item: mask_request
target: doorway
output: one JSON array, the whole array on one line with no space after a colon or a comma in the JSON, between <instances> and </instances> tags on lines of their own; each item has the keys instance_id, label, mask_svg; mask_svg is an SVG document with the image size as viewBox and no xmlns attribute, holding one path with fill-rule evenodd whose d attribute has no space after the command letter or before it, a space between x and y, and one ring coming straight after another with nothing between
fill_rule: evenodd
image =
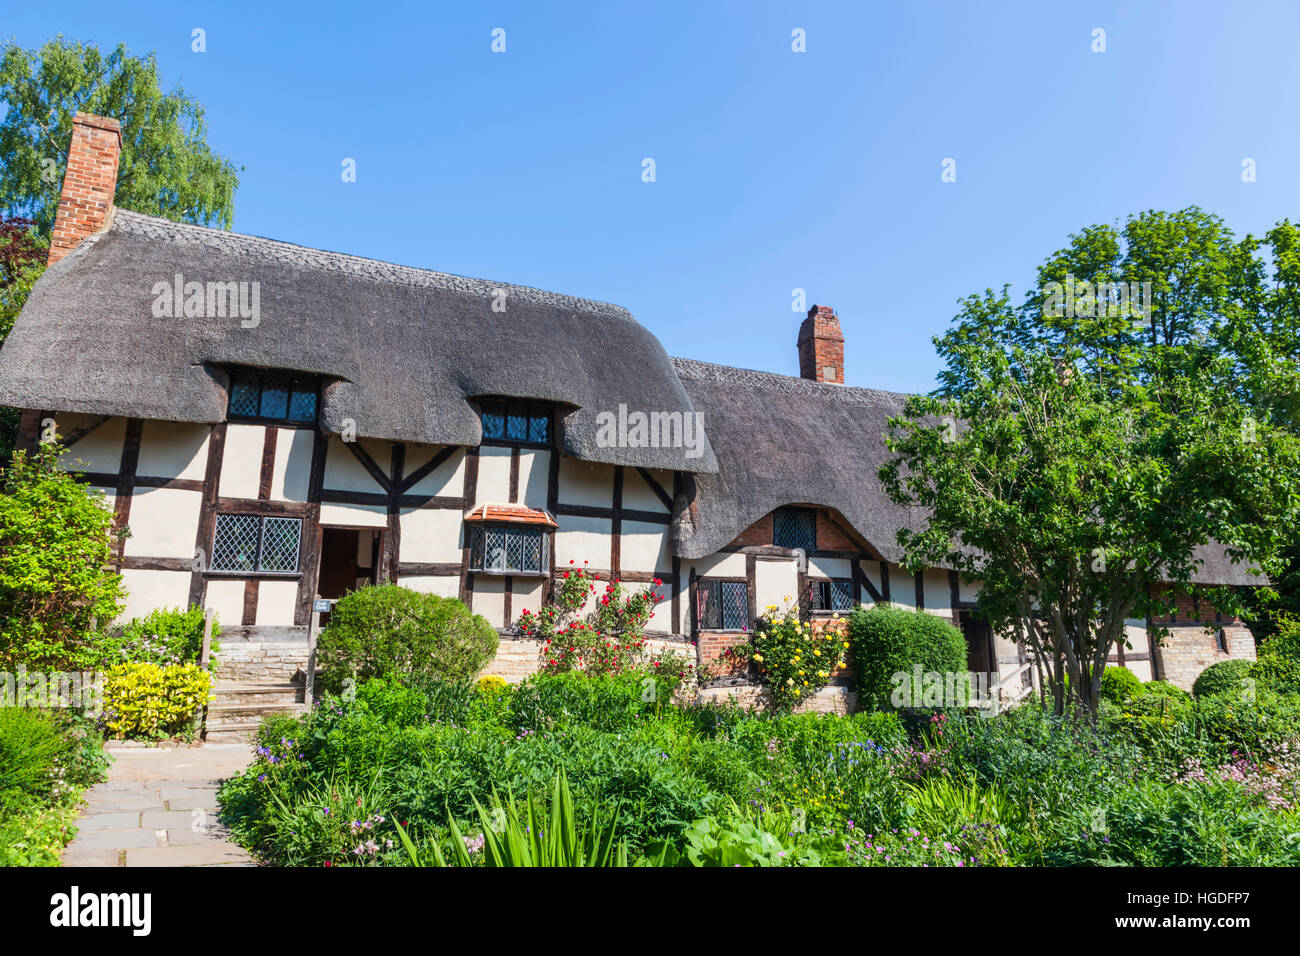
<instances>
[{"instance_id":1,"label":"doorway","mask_svg":"<svg viewBox=\"0 0 1300 956\"><path fill-rule=\"evenodd\" d=\"M377 583L376 570L378 566L382 532L376 529L323 527L317 590L321 598L336 599L357 588ZM329 614L321 614L321 627L328 622Z\"/></svg>"},{"instance_id":2,"label":"doorway","mask_svg":"<svg viewBox=\"0 0 1300 956\"><path fill-rule=\"evenodd\" d=\"M997 669L991 628L988 622L974 616L971 610L960 610L959 615L959 623L967 647L967 667L970 672L993 674L997 673Z\"/></svg>"}]
</instances>

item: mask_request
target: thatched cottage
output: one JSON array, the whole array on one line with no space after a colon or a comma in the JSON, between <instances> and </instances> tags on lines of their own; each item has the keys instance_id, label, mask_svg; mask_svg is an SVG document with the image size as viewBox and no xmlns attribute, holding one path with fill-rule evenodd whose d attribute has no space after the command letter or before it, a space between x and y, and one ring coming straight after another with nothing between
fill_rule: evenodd
<instances>
[{"instance_id":1,"label":"thatched cottage","mask_svg":"<svg viewBox=\"0 0 1300 956\"><path fill-rule=\"evenodd\" d=\"M144 216L112 206L120 136L115 120L77 115L47 268L0 353L0 403L22 408L24 440L34 442L53 419L68 463L108 496L119 525L130 529L116 560L130 594L126 617L162 606L210 605L224 624L228 676L288 674L303 664L313 600L383 579L461 599L506 633L495 671L517 677L532 666L537 648L507 631L522 610L538 608L555 576L574 563L633 584L661 579L663 597L650 624L656 640L679 642L708 662L743 633L761 608L792 594L808 615L829 615L860 603L893 602L951 618L966 634L973 670L998 671L1013 689L1029 681L1023 649L970 615L979 585L938 567L913 576L901 567L895 532L919 517L887 501L874 475L886 455L881 436L904 396L844 385L844 340L834 311L815 305L798 330L800 378L675 358L621 307L528 288L448 275ZM1184 684L1213 660L1254 654L1250 632L1228 620L1212 632L1182 613L1173 643L1153 650L1143 621L1131 621L1134 646L1123 661L1142 677L1165 676ZM1208 551L1202 581L1249 585L1249 575Z\"/></svg>"}]
</instances>

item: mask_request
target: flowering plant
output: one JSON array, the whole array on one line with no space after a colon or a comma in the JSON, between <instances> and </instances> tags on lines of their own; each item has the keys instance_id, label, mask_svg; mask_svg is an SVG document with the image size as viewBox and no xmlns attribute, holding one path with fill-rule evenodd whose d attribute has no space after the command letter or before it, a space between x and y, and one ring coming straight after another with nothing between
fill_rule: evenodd
<instances>
[{"instance_id":1,"label":"flowering plant","mask_svg":"<svg viewBox=\"0 0 1300 956\"><path fill-rule=\"evenodd\" d=\"M755 666L770 686L773 705L778 711L788 711L826 685L835 674L844 667L845 652L848 647L846 623L836 615L824 623L801 622L795 607L787 607L784 611L770 604L758 621L747 642L734 645L724 651L724 657L733 662L748 662Z\"/></svg>"},{"instance_id":2,"label":"flowering plant","mask_svg":"<svg viewBox=\"0 0 1300 956\"><path fill-rule=\"evenodd\" d=\"M516 623L523 635L543 639L541 670L546 673L581 671L595 675L618 674L634 666L645 649L644 629L661 597L657 589L662 582L656 577L651 587L630 594L617 578L608 582L589 613L580 616L590 596L595 594L599 576L576 566L564 572L553 591L551 601L536 612L523 611Z\"/></svg>"}]
</instances>

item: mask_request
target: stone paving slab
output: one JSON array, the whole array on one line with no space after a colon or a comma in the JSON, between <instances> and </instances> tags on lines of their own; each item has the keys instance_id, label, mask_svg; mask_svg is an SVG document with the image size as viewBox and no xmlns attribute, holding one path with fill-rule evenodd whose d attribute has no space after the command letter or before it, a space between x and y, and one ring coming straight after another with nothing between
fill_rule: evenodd
<instances>
[{"instance_id":1,"label":"stone paving slab","mask_svg":"<svg viewBox=\"0 0 1300 956\"><path fill-rule=\"evenodd\" d=\"M230 841L228 831L218 823L216 793L219 783L249 764L253 757L249 745L178 748L120 748L108 746L115 761L109 770L109 780L90 789L85 796L85 806L77 822L78 834L63 852L64 867L104 867L125 866L253 866L253 861L245 851ZM192 828L196 821L202 826L197 831Z\"/></svg>"}]
</instances>

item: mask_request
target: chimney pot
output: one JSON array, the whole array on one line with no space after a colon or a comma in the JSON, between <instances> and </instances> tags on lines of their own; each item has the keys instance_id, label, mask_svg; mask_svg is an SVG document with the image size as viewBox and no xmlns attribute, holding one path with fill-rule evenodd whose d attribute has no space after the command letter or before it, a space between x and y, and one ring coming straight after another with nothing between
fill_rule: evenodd
<instances>
[{"instance_id":1,"label":"chimney pot","mask_svg":"<svg viewBox=\"0 0 1300 956\"><path fill-rule=\"evenodd\" d=\"M68 254L85 238L103 228L113 204L121 147L120 122L115 119L78 112L74 117L66 170L61 192L46 265L52 265Z\"/></svg>"},{"instance_id":2,"label":"chimney pot","mask_svg":"<svg viewBox=\"0 0 1300 956\"><path fill-rule=\"evenodd\" d=\"M826 306L814 305L801 325L797 341L801 377L807 379L825 383L844 384L843 334L834 309Z\"/></svg>"}]
</instances>

